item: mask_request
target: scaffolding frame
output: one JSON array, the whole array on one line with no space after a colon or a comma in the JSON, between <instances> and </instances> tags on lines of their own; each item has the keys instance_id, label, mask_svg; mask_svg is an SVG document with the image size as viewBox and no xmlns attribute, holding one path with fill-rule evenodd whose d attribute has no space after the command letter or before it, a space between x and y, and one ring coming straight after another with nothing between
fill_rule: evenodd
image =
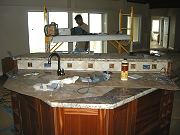
<instances>
[{"instance_id":1,"label":"scaffolding frame","mask_svg":"<svg viewBox=\"0 0 180 135\"><path fill-rule=\"evenodd\" d=\"M133 51L133 28L134 26L133 25L134 9L135 8L131 7L129 15L128 13L123 13L122 9L120 9L119 14L119 34L123 34L124 29L125 30L127 30L125 31L130 30L130 40L109 40L108 42L117 49L120 54L124 52L128 53ZM45 36L45 48L46 52L53 52L57 50L64 42L62 42L58 43L51 48L51 42L53 37L52 36L48 37ZM124 27L123 26L123 16L130 17L131 19L130 24L130 28ZM43 12L47 14L47 10L46 10ZM46 21L48 20L46 14Z\"/></svg>"},{"instance_id":2,"label":"scaffolding frame","mask_svg":"<svg viewBox=\"0 0 180 135\"><path fill-rule=\"evenodd\" d=\"M109 43L115 47L118 51L119 54L120 52L120 54L124 52L128 53L133 51L133 27L134 27L133 25L134 9L135 8L131 7L131 10L129 14L127 13L123 13L122 9L120 9L119 14L119 33L122 34L123 34L124 30L130 30L130 40L123 40L113 41L109 41ZM130 28L124 27L123 26L123 16L130 17L131 19L130 24ZM129 50L128 48L129 46Z\"/></svg>"}]
</instances>

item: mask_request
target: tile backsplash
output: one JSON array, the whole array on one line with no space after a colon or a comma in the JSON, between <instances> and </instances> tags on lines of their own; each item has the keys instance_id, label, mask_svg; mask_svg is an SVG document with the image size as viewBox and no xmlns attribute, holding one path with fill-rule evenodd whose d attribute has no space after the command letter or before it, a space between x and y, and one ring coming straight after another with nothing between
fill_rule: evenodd
<instances>
[{"instance_id":1,"label":"tile backsplash","mask_svg":"<svg viewBox=\"0 0 180 135\"><path fill-rule=\"evenodd\" d=\"M104 60L106 59L100 60L101 59L95 60L82 60L84 59L78 60L70 60L72 61L67 60L63 59L65 60L61 60L61 67L65 69L66 70L71 70L90 71L121 71L121 63L122 59L115 59L117 60L112 59ZM163 68L167 68L169 60L150 60L148 59L147 61L143 59L144 60L138 59L130 59L128 60L129 64L129 71L153 71L157 72L161 70ZM18 69L32 69L53 70L57 70L58 64L59 63L55 60L52 60L51 65L48 64L46 59L19 59L18 62Z\"/></svg>"}]
</instances>

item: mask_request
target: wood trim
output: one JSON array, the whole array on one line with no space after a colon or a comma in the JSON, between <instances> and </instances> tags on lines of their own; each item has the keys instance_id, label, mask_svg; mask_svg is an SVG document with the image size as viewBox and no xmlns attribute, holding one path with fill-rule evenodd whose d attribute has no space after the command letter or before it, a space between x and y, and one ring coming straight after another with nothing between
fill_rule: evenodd
<instances>
[{"instance_id":1,"label":"wood trim","mask_svg":"<svg viewBox=\"0 0 180 135\"><path fill-rule=\"evenodd\" d=\"M98 130L99 135L108 135L108 130L109 124L108 126L109 118L108 120L109 116L109 110L106 110L102 109L100 110L99 111L99 121L98 119L99 123L99 127L98 125L99 132Z\"/></svg>"},{"instance_id":2,"label":"wood trim","mask_svg":"<svg viewBox=\"0 0 180 135\"><path fill-rule=\"evenodd\" d=\"M76 108L78 109L74 108L66 108L64 109L63 110L64 114L67 115L65 114L79 115L98 115L99 114L98 109L80 109Z\"/></svg>"},{"instance_id":3,"label":"wood trim","mask_svg":"<svg viewBox=\"0 0 180 135\"><path fill-rule=\"evenodd\" d=\"M136 118L137 112L137 100L135 100L133 101L128 104L127 117L126 135L134 135L135 133Z\"/></svg>"},{"instance_id":4,"label":"wood trim","mask_svg":"<svg viewBox=\"0 0 180 135\"><path fill-rule=\"evenodd\" d=\"M63 131L63 125L64 117L63 119L64 114L63 110L59 108L55 108L53 109L54 121L54 125L55 135L63 135L64 134Z\"/></svg>"}]
</instances>

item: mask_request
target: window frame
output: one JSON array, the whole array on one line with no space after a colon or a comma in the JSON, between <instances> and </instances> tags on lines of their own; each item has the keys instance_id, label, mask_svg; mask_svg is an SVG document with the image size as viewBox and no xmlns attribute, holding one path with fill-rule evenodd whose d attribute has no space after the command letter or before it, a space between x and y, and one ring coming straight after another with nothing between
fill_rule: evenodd
<instances>
[{"instance_id":1,"label":"window frame","mask_svg":"<svg viewBox=\"0 0 180 135\"><path fill-rule=\"evenodd\" d=\"M73 22L74 18L73 17L73 13L87 13L88 15L88 19L89 29L90 27L90 14L101 14L101 29L103 33L104 31L104 26L105 28L103 21L104 16L108 13L102 12L80 12L72 11L68 12L70 11L64 11L52 10L47 12L48 17L48 21L50 24L49 17L49 13L52 12L67 12L68 14L68 28L72 28L73 26ZM71 42L68 42L68 52L74 51L73 50L73 46ZM106 43L102 42L101 53L104 53L104 50L107 50L107 46L103 45ZM31 51L30 39L29 42L29 52L32 53L39 53L35 51ZM45 45L45 41L44 42L44 49L42 51L38 51L44 53L46 52ZM28 11L28 13L31 12L39 12L43 13L43 11L34 11L30 10L32 11ZM45 37L44 35L44 41L45 39ZM29 28L29 23L28 26ZM29 36L29 31L28 34Z\"/></svg>"}]
</instances>

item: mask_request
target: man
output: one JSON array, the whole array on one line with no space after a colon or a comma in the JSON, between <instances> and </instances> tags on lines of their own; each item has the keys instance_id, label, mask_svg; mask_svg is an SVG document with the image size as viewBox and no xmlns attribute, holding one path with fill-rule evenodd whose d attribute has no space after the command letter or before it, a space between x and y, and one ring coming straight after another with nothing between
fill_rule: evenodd
<instances>
[{"instance_id":1,"label":"man","mask_svg":"<svg viewBox=\"0 0 180 135\"><path fill-rule=\"evenodd\" d=\"M89 33L89 26L83 22L83 19L81 15L76 15L74 19L75 19L75 20L78 25L78 28L79 26L82 30L82 32L80 32L80 36L81 35ZM89 42L77 42L76 45L75 51L84 52L82 51L87 51L89 48Z\"/></svg>"}]
</instances>

